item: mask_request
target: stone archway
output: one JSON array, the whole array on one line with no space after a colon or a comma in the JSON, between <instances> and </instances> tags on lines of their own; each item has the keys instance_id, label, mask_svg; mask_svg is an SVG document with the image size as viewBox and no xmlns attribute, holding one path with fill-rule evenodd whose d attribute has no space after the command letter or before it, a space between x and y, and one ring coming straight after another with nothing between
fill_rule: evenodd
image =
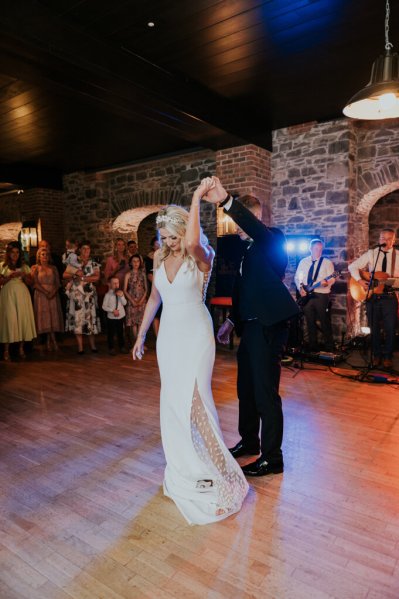
<instances>
[{"instance_id":1,"label":"stone archway","mask_svg":"<svg viewBox=\"0 0 399 599\"><path fill-rule=\"evenodd\" d=\"M9 222L4 224L0 225L0 261L4 260L4 256L7 244L12 241L18 241L18 236L21 230L22 222Z\"/></svg>"},{"instance_id":2,"label":"stone archway","mask_svg":"<svg viewBox=\"0 0 399 599\"><path fill-rule=\"evenodd\" d=\"M354 226L354 233L351 245L353 254L355 256L360 254L367 250L369 246L369 216L370 212L376 203L383 197L399 189L399 179L382 185L370 191L363 196L359 202L353 216Z\"/></svg>"},{"instance_id":3,"label":"stone archway","mask_svg":"<svg viewBox=\"0 0 399 599\"><path fill-rule=\"evenodd\" d=\"M127 235L132 239L137 239L137 234L140 223L149 215L160 210L164 205L151 205L149 206L143 206L126 210L117 216L117 217L112 224L112 230L113 234L117 234L123 236Z\"/></svg>"},{"instance_id":4,"label":"stone archway","mask_svg":"<svg viewBox=\"0 0 399 599\"><path fill-rule=\"evenodd\" d=\"M348 255L351 260L356 258L370 248L369 235L369 216L372 209L379 200L385 196L399 189L399 169L396 163L393 165L383 165L371 171L366 171L360 178L357 194L358 201L350 217L350 221L348 243ZM353 300L348 291L347 302L347 329L351 337L359 334L361 324L366 324L364 307ZM362 189L366 192L362 194ZM375 187L371 187L374 183Z\"/></svg>"}]
</instances>

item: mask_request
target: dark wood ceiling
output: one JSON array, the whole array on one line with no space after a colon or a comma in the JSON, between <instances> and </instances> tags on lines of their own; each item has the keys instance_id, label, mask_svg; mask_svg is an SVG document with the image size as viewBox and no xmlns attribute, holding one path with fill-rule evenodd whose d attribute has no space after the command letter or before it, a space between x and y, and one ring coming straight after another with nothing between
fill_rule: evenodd
<instances>
[{"instance_id":1,"label":"dark wood ceiling","mask_svg":"<svg viewBox=\"0 0 399 599\"><path fill-rule=\"evenodd\" d=\"M250 141L270 149L272 129L313 120L322 121L341 116L344 103L368 81L372 61L384 50L384 0L144 0L14 0L0 4L0 181L17 185L56 185L62 173L80 169L94 169L194 147L219 148ZM393 44L399 37L399 5L391 1L390 37Z\"/></svg>"}]
</instances>

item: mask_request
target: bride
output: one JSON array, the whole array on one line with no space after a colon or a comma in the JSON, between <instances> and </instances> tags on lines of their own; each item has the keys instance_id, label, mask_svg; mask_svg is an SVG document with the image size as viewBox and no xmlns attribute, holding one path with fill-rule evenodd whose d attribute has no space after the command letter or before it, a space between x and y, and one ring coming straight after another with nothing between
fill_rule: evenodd
<instances>
[{"instance_id":1,"label":"bride","mask_svg":"<svg viewBox=\"0 0 399 599\"><path fill-rule=\"evenodd\" d=\"M163 308L157 343L157 356L161 380L160 413L162 443L167 463L163 482L164 494L172 499L190 524L205 524L223 519L239 510L248 491L248 485L240 468L224 444L211 389L211 380L215 354L215 347L212 322L204 301L215 252L208 244L200 226L199 213L201 199L213 185L212 178L203 179L193 195L190 212L178 206L168 205L157 214L156 222L162 245L154 256L154 275L151 293L133 351L133 359L141 359L144 353L144 343L146 334L162 300Z\"/></svg>"}]
</instances>

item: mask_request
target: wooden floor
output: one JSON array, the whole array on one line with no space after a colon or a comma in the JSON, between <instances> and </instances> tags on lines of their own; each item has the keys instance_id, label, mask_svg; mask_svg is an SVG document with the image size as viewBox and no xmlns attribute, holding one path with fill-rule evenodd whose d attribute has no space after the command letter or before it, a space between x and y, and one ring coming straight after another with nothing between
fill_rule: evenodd
<instances>
[{"instance_id":1,"label":"wooden floor","mask_svg":"<svg viewBox=\"0 0 399 599\"><path fill-rule=\"evenodd\" d=\"M285 416L285 474L252 480L250 493L240 514L225 521L201 527L187 525L171 501L163 497L161 489L164 461L160 440L158 403L159 381L154 352L150 351L143 362L133 364L129 356L108 357L103 344L101 353L77 357L71 339L56 356L33 352L25 362L0 363L1 388L0 411L0 599L120 599L272 598L283 599L364 599L399 599L399 392L397 386L364 384L337 377L325 369L301 371L296 377L285 368L282 382ZM226 350L218 353L214 378L214 392L227 444L236 442L237 403L235 397L235 354Z\"/></svg>"}]
</instances>

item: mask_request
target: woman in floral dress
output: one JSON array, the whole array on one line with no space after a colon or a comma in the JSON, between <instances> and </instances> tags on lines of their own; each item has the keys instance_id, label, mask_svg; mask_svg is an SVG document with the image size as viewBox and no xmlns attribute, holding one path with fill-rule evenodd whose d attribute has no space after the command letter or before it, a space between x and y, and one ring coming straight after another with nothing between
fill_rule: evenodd
<instances>
[{"instance_id":1,"label":"woman in floral dress","mask_svg":"<svg viewBox=\"0 0 399 599\"><path fill-rule=\"evenodd\" d=\"M126 308L126 330L130 342L134 341L137 337L137 333L142 321L147 300L148 290L147 278L143 260L139 254L134 254L129 260L129 264L131 271L125 276L124 287L124 292L128 302Z\"/></svg>"},{"instance_id":2,"label":"woman in floral dress","mask_svg":"<svg viewBox=\"0 0 399 599\"><path fill-rule=\"evenodd\" d=\"M76 337L78 348L78 354L83 354L83 335L87 336L89 341L91 351L97 353L97 350L94 336L99 333L101 329L99 317L97 294L94 283L99 280L100 272L100 265L90 258L91 247L89 241L85 241L80 244L79 251L79 261L81 268L74 274L64 272L63 278L67 280L66 293L68 298L66 320L66 331L72 331Z\"/></svg>"}]
</instances>

